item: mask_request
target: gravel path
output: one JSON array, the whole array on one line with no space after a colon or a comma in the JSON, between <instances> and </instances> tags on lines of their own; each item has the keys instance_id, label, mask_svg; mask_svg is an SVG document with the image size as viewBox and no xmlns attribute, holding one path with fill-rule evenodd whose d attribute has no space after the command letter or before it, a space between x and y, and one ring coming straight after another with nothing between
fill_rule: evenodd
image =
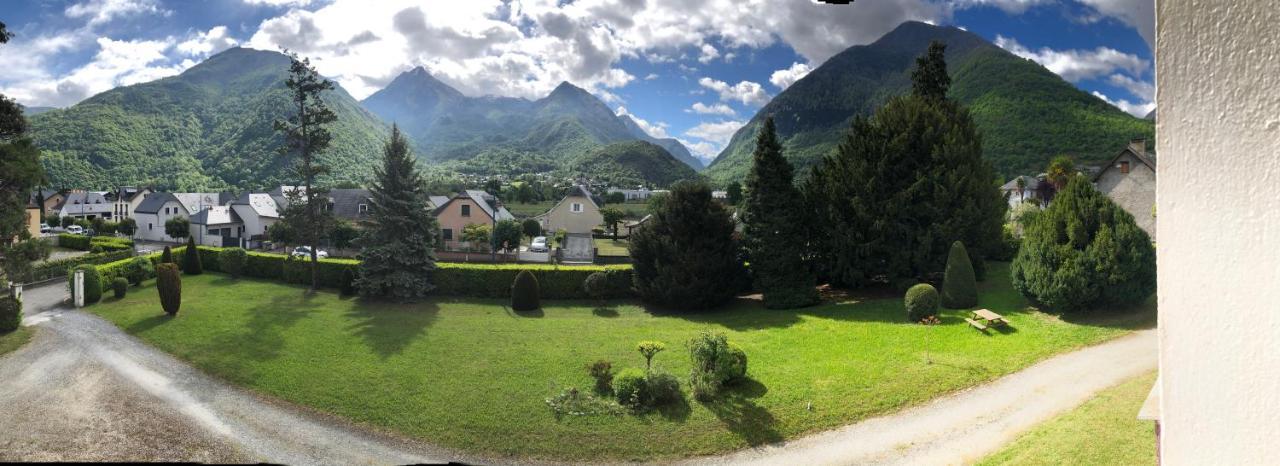
<instances>
[{"instance_id":1,"label":"gravel path","mask_svg":"<svg viewBox=\"0 0 1280 466\"><path fill-rule=\"evenodd\" d=\"M688 464L825 465L868 464L939 465L972 463L992 453L1035 425L1079 405L1101 390L1154 369L1157 363L1155 330L1145 330L1110 342L1054 357L990 383L954 394L915 408L776 445L750 449L724 456L692 459Z\"/></svg>"},{"instance_id":2,"label":"gravel path","mask_svg":"<svg viewBox=\"0 0 1280 466\"><path fill-rule=\"evenodd\" d=\"M27 309L23 325L38 327L32 343L0 359L0 461L128 461L267 462L293 464L398 464L448 461L457 457L421 444L367 431L327 415L315 414L264 399L210 377L164 353L147 346L98 317L61 305L66 295L64 282L28 290L24 297Z\"/></svg>"}]
</instances>

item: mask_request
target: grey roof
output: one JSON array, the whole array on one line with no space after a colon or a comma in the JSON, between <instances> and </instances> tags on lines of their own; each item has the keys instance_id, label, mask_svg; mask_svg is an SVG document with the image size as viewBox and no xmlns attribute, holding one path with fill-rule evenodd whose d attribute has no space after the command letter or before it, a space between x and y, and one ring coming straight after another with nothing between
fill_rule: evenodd
<instances>
[{"instance_id":1,"label":"grey roof","mask_svg":"<svg viewBox=\"0 0 1280 466\"><path fill-rule=\"evenodd\" d=\"M209 207L226 205L235 199L232 193L228 192L208 192L206 193L173 193L189 212L196 212Z\"/></svg>"},{"instance_id":2,"label":"grey roof","mask_svg":"<svg viewBox=\"0 0 1280 466\"><path fill-rule=\"evenodd\" d=\"M331 189L329 192L329 198L333 205L333 213L336 217L356 221L362 221L370 217L367 212L361 213L359 209L360 204L370 204L371 192L366 189Z\"/></svg>"},{"instance_id":3,"label":"grey roof","mask_svg":"<svg viewBox=\"0 0 1280 466\"><path fill-rule=\"evenodd\" d=\"M280 205L271 195L263 193L250 193L246 192L233 202L232 205L243 205L251 207L259 217L276 218L280 218L279 209Z\"/></svg>"},{"instance_id":4,"label":"grey roof","mask_svg":"<svg viewBox=\"0 0 1280 466\"><path fill-rule=\"evenodd\" d=\"M155 214L159 212L163 205L170 201L182 204L180 200L172 193L166 192L158 192L147 195L134 211L136 213L144 213Z\"/></svg>"},{"instance_id":5,"label":"grey roof","mask_svg":"<svg viewBox=\"0 0 1280 466\"><path fill-rule=\"evenodd\" d=\"M1022 175L1014 178L1000 187L1000 190L1005 191L1012 191L1017 189L1017 181L1020 179L1025 179L1025 184L1024 189L1031 190L1035 190L1039 180L1030 176Z\"/></svg>"},{"instance_id":6,"label":"grey roof","mask_svg":"<svg viewBox=\"0 0 1280 466\"><path fill-rule=\"evenodd\" d=\"M1127 154L1132 156L1155 172L1156 170L1156 162L1154 158L1154 154L1144 151L1136 151L1130 146L1126 146L1107 164L1101 167L1097 172L1092 174L1092 181L1096 181L1101 178L1105 172L1115 166L1117 160Z\"/></svg>"},{"instance_id":7,"label":"grey roof","mask_svg":"<svg viewBox=\"0 0 1280 466\"><path fill-rule=\"evenodd\" d=\"M442 206L448 202L450 198L447 196L429 196L429 200L431 204L430 208L434 209L438 208Z\"/></svg>"},{"instance_id":8,"label":"grey roof","mask_svg":"<svg viewBox=\"0 0 1280 466\"><path fill-rule=\"evenodd\" d=\"M228 206L213 206L190 216L190 223L202 225L222 225L227 224L242 223L242 219Z\"/></svg>"},{"instance_id":9,"label":"grey roof","mask_svg":"<svg viewBox=\"0 0 1280 466\"><path fill-rule=\"evenodd\" d=\"M92 213L109 212L114 209L114 203L107 200L101 192L74 192L68 194L65 199L60 208L65 209L69 209L69 213Z\"/></svg>"}]
</instances>

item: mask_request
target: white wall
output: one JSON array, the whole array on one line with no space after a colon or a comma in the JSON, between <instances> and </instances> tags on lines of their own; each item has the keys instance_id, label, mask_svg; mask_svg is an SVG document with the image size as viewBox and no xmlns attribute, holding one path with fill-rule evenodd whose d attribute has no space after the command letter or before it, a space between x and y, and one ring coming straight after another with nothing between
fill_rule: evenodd
<instances>
[{"instance_id":1,"label":"white wall","mask_svg":"<svg viewBox=\"0 0 1280 466\"><path fill-rule=\"evenodd\" d=\"M1273 439L1280 425L1280 197L1275 186L1280 177L1280 25L1280 11L1274 1L1211 1L1161 0L1157 2L1157 38L1158 116L1156 153L1159 161L1157 204L1160 333L1162 446L1165 464L1276 464L1280 459L1280 443Z\"/></svg>"}]
</instances>

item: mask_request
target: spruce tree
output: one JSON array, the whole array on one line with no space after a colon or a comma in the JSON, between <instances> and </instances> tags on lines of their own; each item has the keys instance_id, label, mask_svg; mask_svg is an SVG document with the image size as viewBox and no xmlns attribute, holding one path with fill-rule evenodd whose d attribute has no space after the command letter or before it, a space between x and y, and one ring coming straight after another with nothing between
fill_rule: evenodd
<instances>
[{"instance_id":1,"label":"spruce tree","mask_svg":"<svg viewBox=\"0 0 1280 466\"><path fill-rule=\"evenodd\" d=\"M737 293L743 272L738 243L734 239L734 224L727 210L718 202L712 200L710 188L702 181L681 181L672 186L661 202L655 203L651 218L632 235L628 250L634 262L634 281L638 292L645 301L679 310L711 308L725 303Z\"/></svg>"},{"instance_id":2,"label":"spruce tree","mask_svg":"<svg viewBox=\"0 0 1280 466\"><path fill-rule=\"evenodd\" d=\"M983 260L999 250L1003 218L1007 206L993 181L996 173L982 157L982 139L968 110L945 97L948 84L942 46L936 43L918 63L912 94L892 98L870 118L856 117L840 145L814 168L802 191L815 216L811 233L811 250L822 255L818 262L824 278L845 286L863 286L877 280L932 279L942 272L951 243L958 240L967 245L977 277L983 277Z\"/></svg>"},{"instance_id":3,"label":"spruce tree","mask_svg":"<svg viewBox=\"0 0 1280 466\"><path fill-rule=\"evenodd\" d=\"M767 117L759 132L751 169L746 180L746 194L742 210L746 245L756 288L762 292L765 306L778 309L796 308L815 304L819 298L815 288L815 279L803 259L806 250L805 231L809 226L803 210L796 207L801 195L793 184L793 168L783 156L772 117Z\"/></svg>"},{"instance_id":4,"label":"spruce tree","mask_svg":"<svg viewBox=\"0 0 1280 466\"><path fill-rule=\"evenodd\" d=\"M369 214L372 221L357 242L361 248L359 274L354 284L362 295L397 299L406 301L422 298L435 288L432 280L436 265L435 249L438 244L438 222L429 208L429 199L424 180L409 149L408 142L397 127L393 126L391 137L384 147L383 163L370 190L372 199Z\"/></svg>"}]
</instances>

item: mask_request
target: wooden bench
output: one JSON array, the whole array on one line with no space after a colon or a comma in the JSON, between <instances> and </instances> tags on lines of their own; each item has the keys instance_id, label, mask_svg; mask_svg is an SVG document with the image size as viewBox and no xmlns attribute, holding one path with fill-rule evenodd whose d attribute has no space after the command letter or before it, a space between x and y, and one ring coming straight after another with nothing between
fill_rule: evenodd
<instances>
[{"instance_id":1,"label":"wooden bench","mask_svg":"<svg viewBox=\"0 0 1280 466\"><path fill-rule=\"evenodd\" d=\"M963 319L970 325L974 327L979 330L984 331L987 329L987 326L980 322L970 318Z\"/></svg>"}]
</instances>

